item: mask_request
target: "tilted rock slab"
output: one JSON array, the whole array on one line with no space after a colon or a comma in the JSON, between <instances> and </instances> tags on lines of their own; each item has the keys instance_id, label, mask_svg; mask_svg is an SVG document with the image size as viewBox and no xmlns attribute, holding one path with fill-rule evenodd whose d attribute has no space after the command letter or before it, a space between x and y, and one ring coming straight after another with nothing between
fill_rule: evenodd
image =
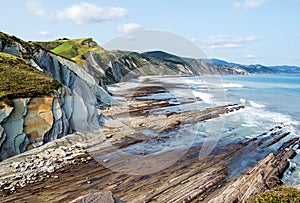
<instances>
[{"instance_id":1,"label":"tilted rock slab","mask_svg":"<svg viewBox=\"0 0 300 203\"><path fill-rule=\"evenodd\" d=\"M13 109L0 109L0 161L33 148L38 147L48 142L64 136L73 132L84 132L100 129L100 120L101 114L99 110L99 106L111 103L111 98L100 85L100 81L80 67L76 63L49 52L36 45L30 44L16 38L11 39L0 38L0 51L20 57L29 62L32 66L58 81L63 85L56 93L44 97L36 98L15 99Z\"/></svg>"}]
</instances>

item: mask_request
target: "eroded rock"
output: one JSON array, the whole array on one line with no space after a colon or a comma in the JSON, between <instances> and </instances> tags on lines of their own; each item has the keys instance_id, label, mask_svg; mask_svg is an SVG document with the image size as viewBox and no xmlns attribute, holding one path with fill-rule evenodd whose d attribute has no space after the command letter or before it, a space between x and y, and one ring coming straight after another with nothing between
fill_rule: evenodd
<instances>
[{"instance_id":1,"label":"eroded rock","mask_svg":"<svg viewBox=\"0 0 300 203\"><path fill-rule=\"evenodd\" d=\"M119 202L119 203L123 202L119 200L117 202L114 198L112 192L108 191L110 192L101 193L103 192L93 193L91 193L80 197L70 202L73 203L114 203Z\"/></svg>"}]
</instances>

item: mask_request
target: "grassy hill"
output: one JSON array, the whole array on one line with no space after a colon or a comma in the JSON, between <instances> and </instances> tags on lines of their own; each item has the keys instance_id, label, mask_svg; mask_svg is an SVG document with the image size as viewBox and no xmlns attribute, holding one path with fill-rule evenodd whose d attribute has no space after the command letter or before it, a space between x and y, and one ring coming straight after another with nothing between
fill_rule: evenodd
<instances>
[{"instance_id":1,"label":"grassy hill","mask_svg":"<svg viewBox=\"0 0 300 203\"><path fill-rule=\"evenodd\" d=\"M4 53L0 53L0 105L4 103L10 104L11 99L33 97L50 94L53 90L57 89L61 84L57 81L32 67L23 60L22 59L12 55Z\"/></svg>"},{"instance_id":2,"label":"grassy hill","mask_svg":"<svg viewBox=\"0 0 300 203\"><path fill-rule=\"evenodd\" d=\"M91 52L98 55L98 59L99 64L104 65L112 61L121 60L132 60L137 63L137 66L145 65L145 61L140 54L132 52L121 51L115 50L105 50L95 42L94 42L92 38L70 39L62 38L64 39L59 39L51 41L45 42L34 42L47 50L71 60L75 61L78 65L82 66L85 61L82 56L87 53Z\"/></svg>"},{"instance_id":3,"label":"grassy hill","mask_svg":"<svg viewBox=\"0 0 300 203\"><path fill-rule=\"evenodd\" d=\"M96 42L95 42L90 38L70 39L62 38L64 39L58 39L53 41L43 42L34 42L47 50L71 60L75 61L78 65L83 65L84 61L81 57L82 55L87 53L90 52L97 52L104 53L105 51L102 47L98 46Z\"/></svg>"}]
</instances>

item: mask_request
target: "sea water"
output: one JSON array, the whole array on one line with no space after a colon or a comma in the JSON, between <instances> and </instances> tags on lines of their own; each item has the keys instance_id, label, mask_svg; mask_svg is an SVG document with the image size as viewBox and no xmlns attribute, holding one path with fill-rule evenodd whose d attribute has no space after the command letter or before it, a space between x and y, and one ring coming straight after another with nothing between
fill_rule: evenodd
<instances>
[{"instance_id":1,"label":"sea water","mask_svg":"<svg viewBox=\"0 0 300 203\"><path fill-rule=\"evenodd\" d=\"M273 127L282 123L288 127L292 136L298 137L300 134L300 75L296 74L270 74L262 75L227 76L220 77L225 97L225 102L229 104L232 103L240 103L246 107L245 109L226 115L226 119L224 121L224 128L221 137L241 138L251 138L267 131ZM285 184L294 185L300 184L300 150L298 150L298 155L290 161L290 167L285 173L282 180ZM203 81L203 78L199 77L188 78L194 81L189 85L194 85L195 81ZM204 101L213 96L214 95L207 96L206 94ZM209 94L209 90L205 93Z\"/></svg>"}]
</instances>

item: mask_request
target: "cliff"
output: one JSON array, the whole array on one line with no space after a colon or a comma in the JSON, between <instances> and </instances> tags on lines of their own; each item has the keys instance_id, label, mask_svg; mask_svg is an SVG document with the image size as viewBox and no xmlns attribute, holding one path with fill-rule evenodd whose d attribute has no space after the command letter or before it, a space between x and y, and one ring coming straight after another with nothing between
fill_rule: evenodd
<instances>
[{"instance_id":1,"label":"cliff","mask_svg":"<svg viewBox=\"0 0 300 203\"><path fill-rule=\"evenodd\" d=\"M40 85L44 82L33 84L24 84L30 91L19 94L11 94L0 100L11 105L5 105L0 111L1 118L0 123L0 159L2 160L30 149L41 146L46 143L76 131L84 132L100 128L100 113L99 109L102 105L110 103L110 97L100 85L98 80L83 69L74 62L54 54L44 49L37 45L23 41L17 38L1 33L0 36L0 52L6 53L6 56L15 57L19 62L25 64L31 68L28 73L34 69L45 76L50 77L62 85L56 89L52 87L47 91L39 91L39 87L44 90L46 88ZM27 76L24 76L13 89L18 90L25 89L22 85ZM14 69L13 64L5 69ZM5 86L6 82L2 80L1 87ZM8 77L8 73L2 77Z\"/></svg>"}]
</instances>

